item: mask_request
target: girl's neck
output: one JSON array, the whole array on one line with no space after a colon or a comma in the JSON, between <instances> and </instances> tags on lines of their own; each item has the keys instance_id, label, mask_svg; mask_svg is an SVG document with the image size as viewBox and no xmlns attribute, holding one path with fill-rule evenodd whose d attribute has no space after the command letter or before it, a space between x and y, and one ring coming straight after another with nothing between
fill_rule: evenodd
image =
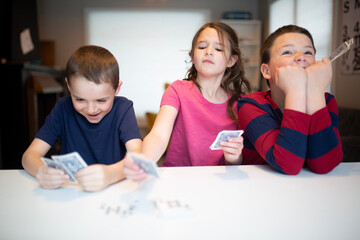
<instances>
[{"instance_id":1,"label":"girl's neck","mask_svg":"<svg viewBox=\"0 0 360 240\"><path fill-rule=\"evenodd\" d=\"M206 79L199 77L198 76L197 81L201 88L201 92L204 98L210 102L215 103L222 103L226 102L228 98L228 94L220 86L222 79L223 78L206 78Z\"/></svg>"}]
</instances>

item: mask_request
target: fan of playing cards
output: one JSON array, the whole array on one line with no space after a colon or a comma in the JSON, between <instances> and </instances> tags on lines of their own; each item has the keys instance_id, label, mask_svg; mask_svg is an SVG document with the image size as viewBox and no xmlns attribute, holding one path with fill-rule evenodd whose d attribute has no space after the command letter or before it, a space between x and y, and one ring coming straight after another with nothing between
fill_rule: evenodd
<instances>
[{"instance_id":1,"label":"fan of playing cards","mask_svg":"<svg viewBox=\"0 0 360 240\"><path fill-rule=\"evenodd\" d=\"M77 183L77 181L75 177L75 173L80 170L88 166L81 156L76 152L72 152L72 153L61 155L55 155L51 156L51 159L44 157L40 159L49 167L50 167L63 170L64 172L70 176L70 181L76 183Z\"/></svg>"},{"instance_id":2,"label":"fan of playing cards","mask_svg":"<svg viewBox=\"0 0 360 240\"><path fill-rule=\"evenodd\" d=\"M220 145L220 143L224 141L228 141L228 139L241 136L242 135L244 131L242 130L224 130L220 132L219 132L216 139L215 140L211 145L210 148L212 150L221 150Z\"/></svg>"}]
</instances>

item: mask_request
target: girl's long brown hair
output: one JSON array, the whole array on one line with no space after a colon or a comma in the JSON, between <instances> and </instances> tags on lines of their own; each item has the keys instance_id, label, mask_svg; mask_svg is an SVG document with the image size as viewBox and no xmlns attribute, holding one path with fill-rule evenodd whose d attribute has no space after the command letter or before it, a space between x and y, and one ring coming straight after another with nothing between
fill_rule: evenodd
<instances>
[{"instance_id":1,"label":"girl's long brown hair","mask_svg":"<svg viewBox=\"0 0 360 240\"><path fill-rule=\"evenodd\" d=\"M227 105L227 114L230 118L236 122L238 122L237 115L234 110L233 107L234 102L240 98L242 94L251 92L251 87L248 81L245 77L244 67L242 60L242 55L239 46L238 36L232 28L226 24L221 22L213 22L207 23L200 28L195 35L192 42L192 47L189 56L193 59L196 46L198 38L202 31L207 28L212 28L216 30L218 34L220 40L222 44L228 40L230 44L230 52L231 56L235 55L239 58L234 65L226 69L220 86L228 93L231 95ZM193 63L191 67L187 72L187 77L183 80L193 81L200 91L201 93L201 88L199 84L196 79L197 77L197 71Z\"/></svg>"}]
</instances>

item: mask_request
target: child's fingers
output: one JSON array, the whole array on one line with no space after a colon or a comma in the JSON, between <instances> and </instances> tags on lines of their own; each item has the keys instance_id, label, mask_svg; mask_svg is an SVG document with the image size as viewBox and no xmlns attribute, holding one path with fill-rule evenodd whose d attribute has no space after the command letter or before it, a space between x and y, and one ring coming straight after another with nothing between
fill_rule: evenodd
<instances>
[{"instance_id":1,"label":"child's fingers","mask_svg":"<svg viewBox=\"0 0 360 240\"><path fill-rule=\"evenodd\" d=\"M41 168L36 176L40 185L44 188L49 189L53 189L61 187L64 183L70 180L70 177L67 175L62 171L61 170L48 167L44 167L42 168Z\"/></svg>"},{"instance_id":2,"label":"child's fingers","mask_svg":"<svg viewBox=\"0 0 360 240\"><path fill-rule=\"evenodd\" d=\"M221 142L220 145L221 147L236 148L242 148L243 144L243 139L240 135L240 137L237 137L228 139L228 141Z\"/></svg>"}]
</instances>

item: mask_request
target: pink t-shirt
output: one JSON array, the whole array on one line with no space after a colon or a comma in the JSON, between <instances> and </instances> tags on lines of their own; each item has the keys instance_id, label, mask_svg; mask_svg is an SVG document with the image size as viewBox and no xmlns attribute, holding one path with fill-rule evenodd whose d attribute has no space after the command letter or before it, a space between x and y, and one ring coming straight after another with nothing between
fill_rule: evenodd
<instances>
[{"instance_id":1,"label":"pink t-shirt","mask_svg":"<svg viewBox=\"0 0 360 240\"><path fill-rule=\"evenodd\" d=\"M162 166L212 166L225 164L222 150L212 150L209 148L219 132L223 130L236 130L237 126L235 122L228 117L226 112L227 102L220 104L215 104L208 101L203 97L192 81L182 80L177 80L168 87L163 96L161 102L161 106L165 105L169 105L176 108L178 112L174 125L169 148L164 162Z\"/></svg>"}]
</instances>

